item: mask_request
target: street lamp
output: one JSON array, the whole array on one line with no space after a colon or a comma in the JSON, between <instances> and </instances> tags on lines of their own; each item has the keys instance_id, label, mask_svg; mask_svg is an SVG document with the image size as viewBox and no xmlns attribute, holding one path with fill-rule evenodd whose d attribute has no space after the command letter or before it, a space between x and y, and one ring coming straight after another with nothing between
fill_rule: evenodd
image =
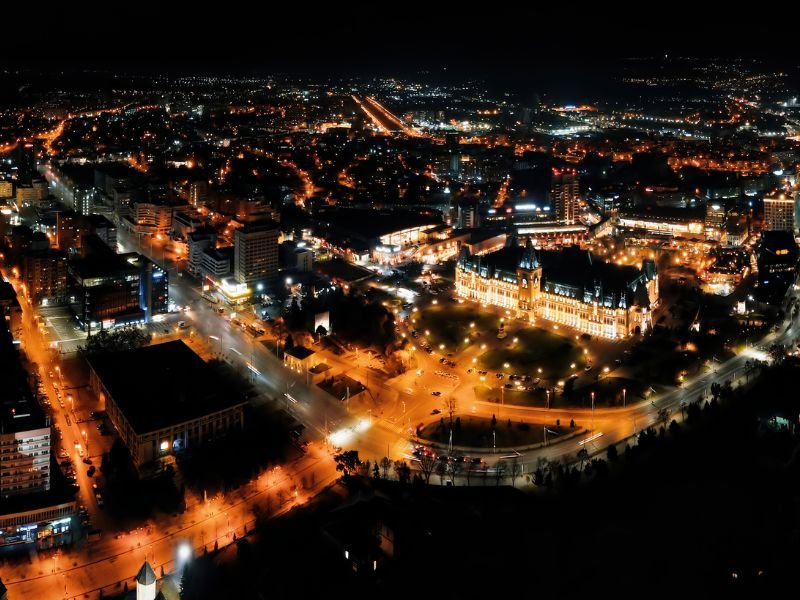
<instances>
[{"instance_id":1,"label":"street lamp","mask_svg":"<svg viewBox=\"0 0 800 600\"><path fill-rule=\"evenodd\" d=\"M623 388L623 407L625 407L626 403L626 390L627 389Z\"/></svg>"}]
</instances>

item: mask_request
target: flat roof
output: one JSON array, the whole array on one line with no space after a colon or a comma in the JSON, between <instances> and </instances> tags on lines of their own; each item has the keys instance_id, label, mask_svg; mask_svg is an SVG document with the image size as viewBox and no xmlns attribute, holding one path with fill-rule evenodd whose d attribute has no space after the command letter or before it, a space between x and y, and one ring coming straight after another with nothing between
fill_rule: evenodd
<instances>
[{"instance_id":1,"label":"flat roof","mask_svg":"<svg viewBox=\"0 0 800 600\"><path fill-rule=\"evenodd\" d=\"M315 351L310 349L303 346L295 346L285 352L290 355L299 360L303 360L307 358L315 353Z\"/></svg>"},{"instance_id":2,"label":"flat roof","mask_svg":"<svg viewBox=\"0 0 800 600\"><path fill-rule=\"evenodd\" d=\"M246 402L245 398L227 387L223 379L215 375L213 368L204 361L181 340L177 340L119 353L90 356L87 360L131 426L137 434L144 434L196 419Z\"/></svg>"},{"instance_id":3,"label":"flat roof","mask_svg":"<svg viewBox=\"0 0 800 600\"><path fill-rule=\"evenodd\" d=\"M443 222L442 216L437 211L385 210L358 209L352 208L338 208L334 209L320 210L314 219L320 223L338 227L365 238L378 238L385 235L417 227L434 226Z\"/></svg>"},{"instance_id":4,"label":"flat roof","mask_svg":"<svg viewBox=\"0 0 800 600\"><path fill-rule=\"evenodd\" d=\"M28 372L23 368L18 350L18 346L13 343L13 339L4 319L0 323L0 386L0 431L6 434L44 428L47 422L44 412L34 397L28 381Z\"/></svg>"}]
</instances>

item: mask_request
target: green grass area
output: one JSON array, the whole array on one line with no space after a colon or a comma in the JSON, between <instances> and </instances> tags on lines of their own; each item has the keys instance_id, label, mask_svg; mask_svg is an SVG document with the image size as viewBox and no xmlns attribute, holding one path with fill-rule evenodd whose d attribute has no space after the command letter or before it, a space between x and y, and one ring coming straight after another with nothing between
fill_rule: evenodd
<instances>
[{"instance_id":1,"label":"green grass area","mask_svg":"<svg viewBox=\"0 0 800 600\"><path fill-rule=\"evenodd\" d=\"M455 422L453 437L453 445L489 449L493 446L507 448L523 447L543 442L543 424L524 423L512 420L510 428L507 419L498 419L493 428L491 419L479 417L465 416L460 418L460 424ZM429 424L420 431L420 437L430 441L445 444L449 441L449 419L445 416L444 419Z\"/></svg>"},{"instance_id":2,"label":"green grass area","mask_svg":"<svg viewBox=\"0 0 800 600\"><path fill-rule=\"evenodd\" d=\"M510 335L503 340L503 347L489 350L479 357L479 362L483 369L494 371L501 371L550 379L561 379L575 370L569 367L574 362L578 370L584 366L581 349L568 339L544 330L533 328L526 328L514 335ZM518 339L517 343L512 342L514 337ZM503 366L508 363L508 368Z\"/></svg>"},{"instance_id":3,"label":"green grass area","mask_svg":"<svg viewBox=\"0 0 800 600\"><path fill-rule=\"evenodd\" d=\"M515 405L545 407L547 402L547 398L545 389L540 389L528 391L522 391L514 389L505 389L502 398L504 404ZM507 381L503 380L492 387L482 384L474 386L474 392L477 400L500 403L501 395L500 385L504 385ZM556 406L555 401L553 396L551 396L551 406Z\"/></svg>"},{"instance_id":4,"label":"green grass area","mask_svg":"<svg viewBox=\"0 0 800 600\"><path fill-rule=\"evenodd\" d=\"M724 339L717 335L698 336L695 342L691 342L684 346L676 339L663 332L659 332L646 338L632 348L632 356L628 362L631 366L631 373L637 378L649 383L657 383L667 385L678 385L681 372L690 377L708 369L704 366L707 362L712 366L733 356L733 352L725 346Z\"/></svg>"},{"instance_id":5,"label":"green grass area","mask_svg":"<svg viewBox=\"0 0 800 600\"><path fill-rule=\"evenodd\" d=\"M648 398L652 393L647 383L622 377L604 377L592 383L573 390L568 398L559 398L559 405L563 406L567 404L575 406L591 407L591 393L595 392L595 406L622 407L624 401L626 405L638 403Z\"/></svg>"},{"instance_id":6,"label":"green grass area","mask_svg":"<svg viewBox=\"0 0 800 600\"><path fill-rule=\"evenodd\" d=\"M419 331L421 340L427 339L430 344L436 346L443 343L450 352L466 345L464 339L469 336L472 342L496 335L499 324L499 318L491 314L483 313L472 305L455 303L448 300L439 300L437 304L426 308L413 318L412 326ZM426 331L430 331L430 335L425 335ZM474 322L474 327L469 326Z\"/></svg>"}]
</instances>

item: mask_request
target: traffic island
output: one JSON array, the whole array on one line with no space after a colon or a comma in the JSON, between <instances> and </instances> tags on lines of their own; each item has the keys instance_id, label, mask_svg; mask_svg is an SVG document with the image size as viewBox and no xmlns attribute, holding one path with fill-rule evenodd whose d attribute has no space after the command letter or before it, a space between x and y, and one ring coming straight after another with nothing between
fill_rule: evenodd
<instances>
[{"instance_id":1,"label":"traffic island","mask_svg":"<svg viewBox=\"0 0 800 600\"><path fill-rule=\"evenodd\" d=\"M452 443L454 447L469 448L478 451L489 451L493 449L508 448L522 449L543 444L545 440L545 426L547 430L547 442L555 441L562 437L581 430L578 424L571 426L563 424L535 422L468 416L453 418L453 436ZM448 445L450 441L450 419L445 415L438 421L432 422L417 429L417 437L424 441L439 445Z\"/></svg>"}]
</instances>

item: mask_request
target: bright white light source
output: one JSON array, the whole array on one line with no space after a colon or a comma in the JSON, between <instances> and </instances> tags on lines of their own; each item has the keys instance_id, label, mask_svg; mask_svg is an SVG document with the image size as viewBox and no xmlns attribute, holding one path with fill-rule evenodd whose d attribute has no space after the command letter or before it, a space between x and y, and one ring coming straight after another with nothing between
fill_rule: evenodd
<instances>
[{"instance_id":1,"label":"bright white light source","mask_svg":"<svg viewBox=\"0 0 800 600\"><path fill-rule=\"evenodd\" d=\"M178 548L177 555L179 563L186 563L191 559L192 555L192 550L191 546L187 543L182 543Z\"/></svg>"}]
</instances>

